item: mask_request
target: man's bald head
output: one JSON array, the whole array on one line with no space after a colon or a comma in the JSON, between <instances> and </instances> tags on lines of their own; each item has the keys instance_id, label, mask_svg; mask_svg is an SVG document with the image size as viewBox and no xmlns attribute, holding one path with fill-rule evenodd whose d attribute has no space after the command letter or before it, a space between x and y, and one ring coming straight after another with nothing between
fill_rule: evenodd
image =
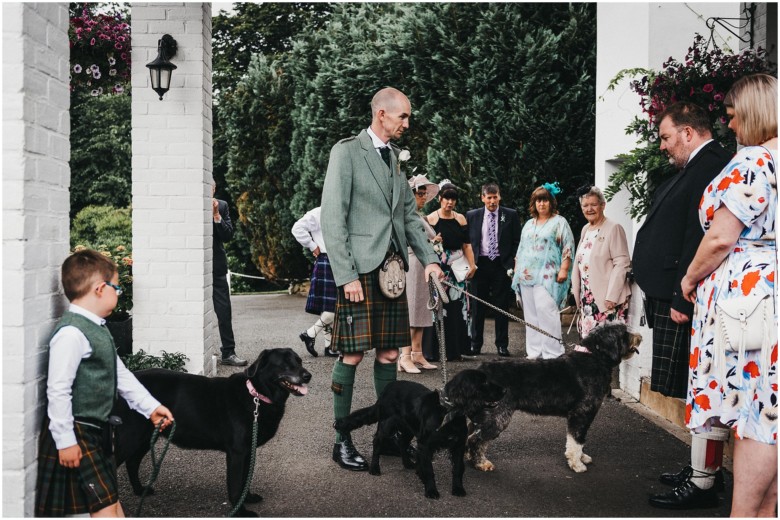
<instances>
[{"instance_id":1,"label":"man's bald head","mask_svg":"<svg viewBox=\"0 0 780 520\"><path fill-rule=\"evenodd\" d=\"M399 90L391 87L387 87L377 92L372 99L371 104L372 118L376 116L378 111L382 109L389 111L397 109L405 104L409 104L409 101L406 95Z\"/></svg>"}]
</instances>

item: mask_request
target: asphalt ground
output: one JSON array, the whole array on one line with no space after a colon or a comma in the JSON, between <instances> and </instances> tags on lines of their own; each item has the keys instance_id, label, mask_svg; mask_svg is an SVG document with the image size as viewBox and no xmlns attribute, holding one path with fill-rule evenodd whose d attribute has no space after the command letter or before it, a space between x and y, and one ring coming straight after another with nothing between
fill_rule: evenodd
<instances>
[{"instance_id":1,"label":"asphalt ground","mask_svg":"<svg viewBox=\"0 0 780 520\"><path fill-rule=\"evenodd\" d=\"M334 433L330 384L333 359L322 356L323 338L317 338L318 358L311 357L297 336L314 322L315 316L304 313L305 299L302 295L274 294L232 296L237 354L252 361L265 348L290 347L296 350L313 376L307 396L290 398L276 437L258 449L251 490L264 496L263 502L246 506L263 517L684 517L699 518L729 516L732 475L726 472L726 489L718 508L683 511L656 510L648 504L648 495L669 490L657 480L659 473L679 469L689 461L689 448L669 422L655 418L629 399L608 396L590 430L584 451L594 459L587 472L578 474L569 469L564 458L566 419L516 413L509 428L492 444L487 456L496 466L495 472L481 472L468 465L464 476L465 498L450 495L451 467L447 455L441 452L433 463L441 499L425 499L422 483L412 470L405 470L397 457L382 457L382 476L343 470L331 460ZM170 447L155 485L156 493L144 499L142 517L220 517L228 514L224 453ZM371 405L375 399L372 378L373 355L369 353L358 368L352 409ZM493 322L486 321L485 344L480 360L448 364L449 375L497 356L493 342ZM119 468L120 497L128 516L135 512L139 501L130 488L125 469ZM442 387L441 371L436 369L417 375L402 373L398 378L418 381L433 389ZM523 326L510 321L510 355L525 356ZM370 456L373 426L353 432L354 442L363 455ZM152 469L148 455L142 465L141 478L144 483ZM219 366L218 376L226 376L241 369ZM577 340L574 329L566 341Z\"/></svg>"}]
</instances>

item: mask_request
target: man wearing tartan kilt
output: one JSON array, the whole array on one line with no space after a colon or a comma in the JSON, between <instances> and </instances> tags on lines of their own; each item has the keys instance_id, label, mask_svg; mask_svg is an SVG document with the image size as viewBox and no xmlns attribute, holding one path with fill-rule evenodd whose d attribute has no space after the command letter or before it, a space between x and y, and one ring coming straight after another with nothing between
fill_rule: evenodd
<instances>
[{"instance_id":1,"label":"man wearing tartan kilt","mask_svg":"<svg viewBox=\"0 0 780 520\"><path fill-rule=\"evenodd\" d=\"M441 279L444 275L417 215L413 194L400 170L398 159L400 149L389 143L390 139L398 139L408 127L411 108L408 98L396 88L385 88L376 93L371 101L372 119L370 127L356 136L342 140L332 148L322 194L321 217L324 237L338 293L331 347L341 355L333 367L332 384L335 419L342 418L350 413L356 369L367 350L377 349L373 370L375 390L377 397L389 383L396 380L396 363L399 348L410 344L410 337L406 293L395 299L386 298L378 287L378 271L389 253L401 255L408 270L408 246L425 267L425 278L433 274ZM337 433L332 457L342 468L358 471L367 471L368 465L349 439Z\"/></svg>"},{"instance_id":2,"label":"man wearing tartan kilt","mask_svg":"<svg viewBox=\"0 0 780 520\"><path fill-rule=\"evenodd\" d=\"M71 305L55 328L50 341L47 387L48 404L39 444L35 516L61 516L83 514L111 517L125 516L119 501L116 471L112 455L111 431L108 421L117 393L127 401L130 407L166 428L174 421L171 412L151 395L118 358L113 339L105 324L105 317L112 313L121 292L116 265L110 259L95 251L86 249L75 252L62 265L62 285Z\"/></svg>"},{"instance_id":3,"label":"man wearing tartan kilt","mask_svg":"<svg viewBox=\"0 0 780 520\"><path fill-rule=\"evenodd\" d=\"M315 346L315 339L319 332L324 331L325 343L324 355L331 357L339 356L330 348L332 337L332 324L334 319L337 296L337 290L323 238L322 229L320 221L321 208L317 207L309 211L294 224L291 231L298 242L311 251L315 258L310 281L310 286L305 309L307 313L318 315L317 321L308 329L300 333L299 337L304 344L308 352L314 357L318 356Z\"/></svg>"}]
</instances>

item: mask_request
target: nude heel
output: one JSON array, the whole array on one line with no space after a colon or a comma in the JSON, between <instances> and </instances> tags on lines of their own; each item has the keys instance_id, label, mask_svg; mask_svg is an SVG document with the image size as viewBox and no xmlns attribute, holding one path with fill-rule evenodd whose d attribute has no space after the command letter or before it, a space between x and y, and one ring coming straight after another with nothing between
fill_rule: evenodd
<instances>
[{"instance_id":1,"label":"nude heel","mask_svg":"<svg viewBox=\"0 0 780 520\"><path fill-rule=\"evenodd\" d=\"M428 370L434 370L438 368L437 366L430 363L426 360L422 352L411 351L411 360L414 364L416 366L423 369Z\"/></svg>"},{"instance_id":2,"label":"nude heel","mask_svg":"<svg viewBox=\"0 0 780 520\"><path fill-rule=\"evenodd\" d=\"M417 374L421 372L411 360L411 355L407 354L401 354L398 363L398 372L404 372L412 374Z\"/></svg>"}]
</instances>

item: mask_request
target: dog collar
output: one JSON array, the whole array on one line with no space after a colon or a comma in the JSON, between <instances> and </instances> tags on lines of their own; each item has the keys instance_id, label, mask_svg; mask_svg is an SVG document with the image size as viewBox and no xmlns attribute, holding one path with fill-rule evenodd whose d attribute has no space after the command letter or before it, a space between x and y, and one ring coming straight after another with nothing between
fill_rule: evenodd
<instances>
[{"instance_id":1,"label":"dog collar","mask_svg":"<svg viewBox=\"0 0 780 520\"><path fill-rule=\"evenodd\" d=\"M268 404L272 404L272 401L267 397L259 393L252 384L251 380L247 379L246 384L248 390L251 396L257 398L262 401Z\"/></svg>"},{"instance_id":2,"label":"dog collar","mask_svg":"<svg viewBox=\"0 0 780 520\"><path fill-rule=\"evenodd\" d=\"M581 352L589 354L591 353L591 351L585 347L581 345L577 345L574 347L574 351Z\"/></svg>"}]
</instances>

